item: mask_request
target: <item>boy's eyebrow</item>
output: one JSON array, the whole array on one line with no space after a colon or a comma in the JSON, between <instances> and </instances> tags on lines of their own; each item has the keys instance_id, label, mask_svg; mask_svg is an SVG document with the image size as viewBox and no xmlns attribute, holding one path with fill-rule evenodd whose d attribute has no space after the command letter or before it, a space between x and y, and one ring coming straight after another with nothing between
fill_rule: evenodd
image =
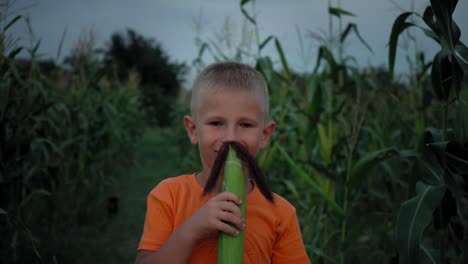
<instances>
[{"instance_id":1,"label":"boy's eyebrow","mask_svg":"<svg viewBox=\"0 0 468 264\"><path fill-rule=\"evenodd\" d=\"M259 121L256 117L242 116L238 119L241 121L245 121L254 122L258 123ZM217 119L225 119L225 117L221 115L215 114L209 115L211 114L207 114L205 117L206 120Z\"/></svg>"},{"instance_id":2,"label":"boy's eyebrow","mask_svg":"<svg viewBox=\"0 0 468 264\"><path fill-rule=\"evenodd\" d=\"M240 117L240 121L245 121L258 123L258 122L257 118L246 117L242 117L241 119Z\"/></svg>"}]
</instances>

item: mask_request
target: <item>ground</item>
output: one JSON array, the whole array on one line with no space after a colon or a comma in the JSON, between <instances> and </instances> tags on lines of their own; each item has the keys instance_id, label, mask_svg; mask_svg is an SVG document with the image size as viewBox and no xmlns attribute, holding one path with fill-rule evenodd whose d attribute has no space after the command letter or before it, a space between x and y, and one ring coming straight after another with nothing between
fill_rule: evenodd
<instances>
[{"instance_id":1,"label":"ground","mask_svg":"<svg viewBox=\"0 0 468 264\"><path fill-rule=\"evenodd\" d=\"M89 251L80 256L81 260L76 263L134 263L137 252L137 247L142 231L146 209L146 198L151 189L159 182L163 179L169 176L173 176L177 171L177 162L180 158L178 154L178 150L173 143L167 136L168 131L159 129L150 129L145 134L141 142L137 148L137 164L123 173L115 183L119 199L119 210L114 217L113 216L103 228L90 228L81 232L79 239L83 239L88 240Z\"/></svg>"}]
</instances>

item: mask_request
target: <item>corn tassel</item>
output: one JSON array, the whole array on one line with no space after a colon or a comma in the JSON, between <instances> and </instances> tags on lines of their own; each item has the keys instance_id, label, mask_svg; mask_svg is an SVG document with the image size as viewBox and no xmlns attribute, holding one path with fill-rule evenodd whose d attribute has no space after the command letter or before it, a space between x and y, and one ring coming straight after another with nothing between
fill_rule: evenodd
<instances>
[{"instance_id":1,"label":"corn tassel","mask_svg":"<svg viewBox=\"0 0 468 264\"><path fill-rule=\"evenodd\" d=\"M242 216L245 220L246 208L246 199L245 181L242 168L242 164L232 147L229 147L228 155L224 167L223 191L228 191L234 193L241 199L242 203L240 206ZM238 230L239 232L238 236L233 236L220 232L218 243L218 264L235 264L242 263L244 244L244 230Z\"/></svg>"}]
</instances>

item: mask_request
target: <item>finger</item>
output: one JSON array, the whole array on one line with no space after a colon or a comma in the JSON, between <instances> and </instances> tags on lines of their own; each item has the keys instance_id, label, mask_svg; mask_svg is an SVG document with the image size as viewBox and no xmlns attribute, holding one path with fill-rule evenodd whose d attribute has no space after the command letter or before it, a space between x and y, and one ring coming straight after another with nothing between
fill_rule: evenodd
<instances>
[{"instance_id":1,"label":"finger","mask_svg":"<svg viewBox=\"0 0 468 264\"><path fill-rule=\"evenodd\" d=\"M226 223L229 223L235 226L237 226L237 228L242 229L244 228L242 217L239 216L231 213L227 211L223 211L218 215L218 219Z\"/></svg>"},{"instance_id":2,"label":"finger","mask_svg":"<svg viewBox=\"0 0 468 264\"><path fill-rule=\"evenodd\" d=\"M219 204L221 210L230 212L231 213L239 217L242 217L241 211L239 206L234 203L230 201L221 201Z\"/></svg>"},{"instance_id":3,"label":"finger","mask_svg":"<svg viewBox=\"0 0 468 264\"><path fill-rule=\"evenodd\" d=\"M235 228L229 224L221 221L219 221L218 228L216 228L220 231L232 236L236 236L239 235L239 230Z\"/></svg>"},{"instance_id":4,"label":"finger","mask_svg":"<svg viewBox=\"0 0 468 264\"><path fill-rule=\"evenodd\" d=\"M241 201L239 197L235 194L231 192L222 192L216 196L217 199L222 200L231 201L238 205L243 204L241 203L245 201Z\"/></svg>"}]
</instances>

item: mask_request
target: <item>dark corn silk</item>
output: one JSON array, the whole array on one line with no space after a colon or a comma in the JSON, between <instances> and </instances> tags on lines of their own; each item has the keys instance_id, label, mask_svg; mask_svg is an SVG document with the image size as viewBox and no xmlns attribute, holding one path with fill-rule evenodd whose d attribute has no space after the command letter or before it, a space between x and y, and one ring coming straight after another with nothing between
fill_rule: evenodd
<instances>
[{"instance_id":1,"label":"dark corn silk","mask_svg":"<svg viewBox=\"0 0 468 264\"><path fill-rule=\"evenodd\" d=\"M256 185L260 191L263 195L269 202L274 203L274 198L272 192L267 184L266 179L260 169L254 157L252 157L246 148L241 144L235 141L230 141L223 143L220 149L216 158L210 174L204 188L203 195L205 195L212 192L217 182L226 161L228 153L229 145L235 151L237 156L242 162L243 166L247 167L250 177L252 177Z\"/></svg>"}]
</instances>

